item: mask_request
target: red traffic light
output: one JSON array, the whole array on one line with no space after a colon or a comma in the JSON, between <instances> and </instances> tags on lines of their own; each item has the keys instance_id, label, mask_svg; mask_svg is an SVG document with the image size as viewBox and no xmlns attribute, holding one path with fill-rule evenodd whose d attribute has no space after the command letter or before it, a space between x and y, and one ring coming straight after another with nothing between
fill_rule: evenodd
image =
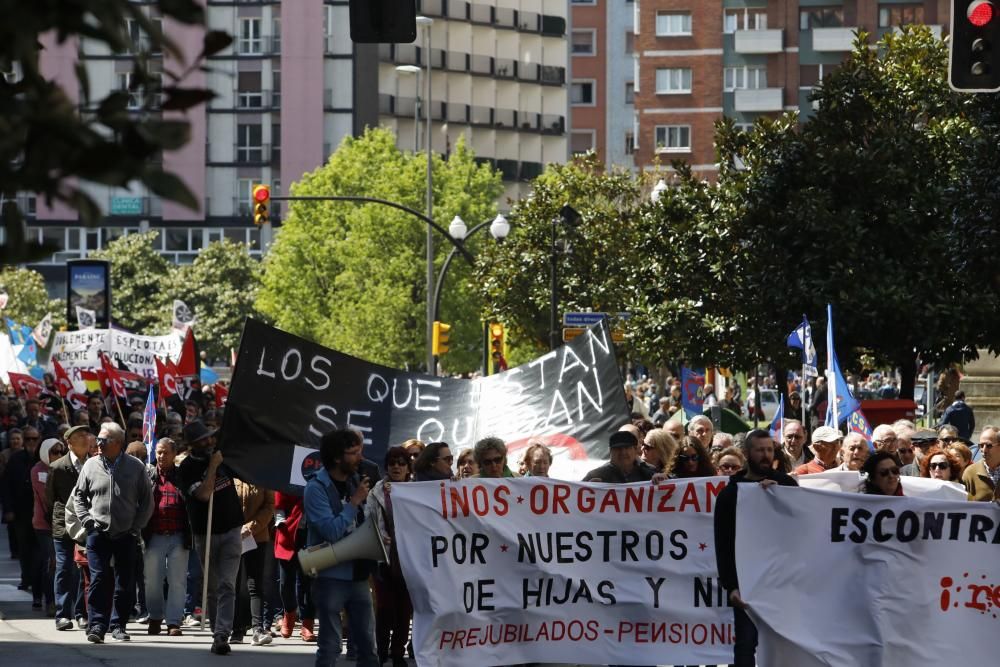
<instances>
[{"instance_id":1,"label":"red traffic light","mask_svg":"<svg viewBox=\"0 0 1000 667\"><path fill-rule=\"evenodd\" d=\"M267 202L270 198L270 191L268 186L258 185L253 190L253 197L256 202Z\"/></svg>"},{"instance_id":2,"label":"red traffic light","mask_svg":"<svg viewBox=\"0 0 1000 667\"><path fill-rule=\"evenodd\" d=\"M994 10L993 3L989 0L976 0L968 5L967 14L968 19L975 27L982 27L988 24L992 19L994 15Z\"/></svg>"}]
</instances>

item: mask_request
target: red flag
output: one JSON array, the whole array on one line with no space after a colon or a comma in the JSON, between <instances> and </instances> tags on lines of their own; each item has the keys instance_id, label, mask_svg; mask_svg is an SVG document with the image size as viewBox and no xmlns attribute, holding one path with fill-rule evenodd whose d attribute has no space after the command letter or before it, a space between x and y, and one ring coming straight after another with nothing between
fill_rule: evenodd
<instances>
[{"instance_id":1,"label":"red flag","mask_svg":"<svg viewBox=\"0 0 1000 667\"><path fill-rule=\"evenodd\" d=\"M216 383L214 386L214 400L216 408L223 408L228 397L228 391L222 384Z\"/></svg>"},{"instance_id":2,"label":"red flag","mask_svg":"<svg viewBox=\"0 0 1000 667\"><path fill-rule=\"evenodd\" d=\"M123 380L118 370L116 369L107 355L102 353L101 358L102 367L106 378L106 383L110 391L116 398L123 399L127 399L127 394Z\"/></svg>"},{"instance_id":3,"label":"red flag","mask_svg":"<svg viewBox=\"0 0 1000 667\"><path fill-rule=\"evenodd\" d=\"M176 364L176 368L178 377L185 376L195 376L199 374L199 362L197 356L194 336L192 331L189 327L186 332L181 354Z\"/></svg>"},{"instance_id":4,"label":"red flag","mask_svg":"<svg viewBox=\"0 0 1000 667\"><path fill-rule=\"evenodd\" d=\"M45 390L45 385L40 381L29 375L12 372L8 372L10 382L17 396L25 400L38 398L41 393Z\"/></svg>"},{"instance_id":5,"label":"red flag","mask_svg":"<svg viewBox=\"0 0 1000 667\"><path fill-rule=\"evenodd\" d=\"M165 399L177 394L177 377L176 366L168 358L166 363L162 362L158 357L155 359L157 370L161 398Z\"/></svg>"},{"instance_id":6,"label":"red flag","mask_svg":"<svg viewBox=\"0 0 1000 667\"><path fill-rule=\"evenodd\" d=\"M57 360L53 360L53 365L56 382L56 387L61 397L70 402L74 410L84 409L86 406L86 397L77 392L73 383L68 376L65 370Z\"/></svg>"}]
</instances>

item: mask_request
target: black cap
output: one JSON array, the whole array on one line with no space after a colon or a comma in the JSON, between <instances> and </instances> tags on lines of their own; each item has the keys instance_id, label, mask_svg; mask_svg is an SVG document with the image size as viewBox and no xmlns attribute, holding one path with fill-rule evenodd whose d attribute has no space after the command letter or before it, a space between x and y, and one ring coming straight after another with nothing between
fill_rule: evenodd
<instances>
[{"instance_id":1,"label":"black cap","mask_svg":"<svg viewBox=\"0 0 1000 667\"><path fill-rule=\"evenodd\" d=\"M932 429L920 429L911 436L911 442L915 444L922 444L933 443L939 439L938 433Z\"/></svg>"},{"instance_id":2,"label":"black cap","mask_svg":"<svg viewBox=\"0 0 1000 667\"><path fill-rule=\"evenodd\" d=\"M609 443L609 448L624 447L633 447L637 446L638 442L635 436L631 432L625 431L617 431L610 436Z\"/></svg>"},{"instance_id":3,"label":"black cap","mask_svg":"<svg viewBox=\"0 0 1000 667\"><path fill-rule=\"evenodd\" d=\"M199 441L215 434L217 430L209 430L201 420L197 420L187 424L183 430L184 439L186 443L191 444Z\"/></svg>"}]
</instances>

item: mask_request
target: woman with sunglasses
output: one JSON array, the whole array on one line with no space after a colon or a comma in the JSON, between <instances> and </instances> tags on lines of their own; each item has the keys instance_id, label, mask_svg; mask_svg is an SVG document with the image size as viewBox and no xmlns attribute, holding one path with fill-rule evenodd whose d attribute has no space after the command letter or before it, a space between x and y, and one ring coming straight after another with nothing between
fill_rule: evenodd
<instances>
[{"instance_id":1,"label":"woman with sunglasses","mask_svg":"<svg viewBox=\"0 0 1000 667\"><path fill-rule=\"evenodd\" d=\"M679 452L675 460L672 477L680 478L707 477L715 476L716 472L707 451L699 439L693 436L686 436L681 440Z\"/></svg>"},{"instance_id":2,"label":"woman with sunglasses","mask_svg":"<svg viewBox=\"0 0 1000 667\"><path fill-rule=\"evenodd\" d=\"M412 606L400 565L395 538L391 493L394 484L408 482L411 476L411 458L404 446L393 446L388 449L385 459L386 476L375 484L369 494L367 506L374 509L374 514L383 539L388 544L389 562L379 564L375 579L375 632L377 653L381 665L391 658L393 667L406 667L405 653L412 614Z\"/></svg>"},{"instance_id":3,"label":"woman with sunglasses","mask_svg":"<svg viewBox=\"0 0 1000 667\"><path fill-rule=\"evenodd\" d=\"M868 494L892 496L904 496L900 476L900 469L897 461L893 455L883 451L877 451L868 458L861 470L867 475L864 484L864 492Z\"/></svg>"},{"instance_id":4,"label":"woman with sunglasses","mask_svg":"<svg viewBox=\"0 0 1000 667\"><path fill-rule=\"evenodd\" d=\"M442 442L436 442L426 445L414 462L413 467L415 481L432 481L449 480L453 478L452 468L453 458L448 443Z\"/></svg>"},{"instance_id":5,"label":"woman with sunglasses","mask_svg":"<svg viewBox=\"0 0 1000 667\"><path fill-rule=\"evenodd\" d=\"M741 450L735 447L729 447L719 452L715 459L715 466L717 474L721 476L731 476L743 470L746 464L745 458Z\"/></svg>"},{"instance_id":6,"label":"woman with sunglasses","mask_svg":"<svg viewBox=\"0 0 1000 667\"><path fill-rule=\"evenodd\" d=\"M947 481L960 482L962 473L964 469L961 461L950 452L939 447L932 447L926 454L920 464L921 477L937 479Z\"/></svg>"},{"instance_id":7,"label":"woman with sunglasses","mask_svg":"<svg viewBox=\"0 0 1000 667\"><path fill-rule=\"evenodd\" d=\"M642 460L658 472L669 473L673 466L678 447L677 441L665 429L657 428L648 432L642 442L640 455Z\"/></svg>"}]
</instances>

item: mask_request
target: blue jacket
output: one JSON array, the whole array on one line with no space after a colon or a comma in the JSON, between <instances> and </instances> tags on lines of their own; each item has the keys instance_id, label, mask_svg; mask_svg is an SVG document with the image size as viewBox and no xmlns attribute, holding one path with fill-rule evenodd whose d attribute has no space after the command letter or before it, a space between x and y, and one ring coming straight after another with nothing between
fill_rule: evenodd
<instances>
[{"instance_id":1,"label":"blue jacket","mask_svg":"<svg viewBox=\"0 0 1000 667\"><path fill-rule=\"evenodd\" d=\"M326 469L322 469L306 483L303 504L308 524L307 546L312 546L326 542L332 544L342 539L355 530L360 509L342 501L339 493ZM319 578L353 581L354 561L347 561L321 571L317 574ZM359 482L358 477L354 476L347 480L348 494L353 494Z\"/></svg>"},{"instance_id":2,"label":"blue jacket","mask_svg":"<svg viewBox=\"0 0 1000 667\"><path fill-rule=\"evenodd\" d=\"M963 400L956 400L946 409L938 426L945 425L952 425L957 429L961 438L970 439L975 428L975 420L973 411Z\"/></svg>"}]
</instances>

